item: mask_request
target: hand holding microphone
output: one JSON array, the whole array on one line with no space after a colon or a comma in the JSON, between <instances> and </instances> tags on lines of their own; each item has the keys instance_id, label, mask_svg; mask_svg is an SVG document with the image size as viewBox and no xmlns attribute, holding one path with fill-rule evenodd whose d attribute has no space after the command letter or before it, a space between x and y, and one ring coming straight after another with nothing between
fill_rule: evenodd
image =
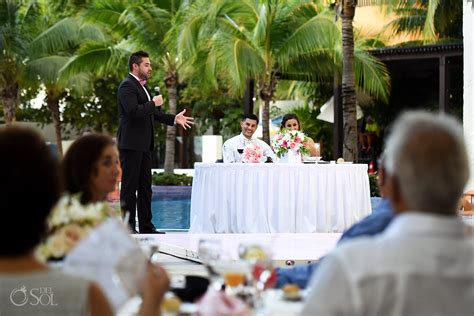
<instances>
[{"instance_id":1,"label":"hand holding microphone","mask_svg":"<svg viewBox=\"0 0 474 316\"><path fill-rule=\"evenodd\" d=\"M154 101L156 107L158 107L162 105L164 101L160 93L160 88L157 86L154 87L155 95L152 100Z\"/></svg>"}]
</instances>

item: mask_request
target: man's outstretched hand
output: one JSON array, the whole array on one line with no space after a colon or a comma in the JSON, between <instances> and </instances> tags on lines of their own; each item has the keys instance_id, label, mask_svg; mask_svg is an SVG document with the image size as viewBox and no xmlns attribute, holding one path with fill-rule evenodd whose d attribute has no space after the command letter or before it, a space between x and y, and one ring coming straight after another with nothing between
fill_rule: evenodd
<instances>
[{"instance_id":1,"label":"man's outstretched hand","mask_svg":"<svg viewBox=\"0 0 474 316\"><path fill-rule=\"evenodd\" d=\"M191 128L191 124L192 126L194 123L194 118L192 117L183 116L186 110L184 110L177 114L175 118L176 124L177 124L183 127L183 129Z\"/></svg>"}]
</instances>

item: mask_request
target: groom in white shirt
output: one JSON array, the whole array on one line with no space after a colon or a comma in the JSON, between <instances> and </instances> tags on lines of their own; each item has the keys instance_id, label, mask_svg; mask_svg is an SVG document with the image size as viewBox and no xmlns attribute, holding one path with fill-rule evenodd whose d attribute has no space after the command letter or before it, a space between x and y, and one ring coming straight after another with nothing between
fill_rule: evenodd
<instances>
[{"instance_id":1,"label":"groom in white shirt","mask_svg":"<svg viewBox=\"0 0 474 316\"><path fill-rule=\"evenodd\" d=\"M223 159L224 163L242 163L242 155L243 151L248 144L252 143L261 147L264 157L271 158L272 161L276 161L276 155L268 144L261 140L253 136L257 128L258 124L258 117L254 114L245 114L242 119L240 123L242 133L228 140L223 144L222 152L223 154Z\"/></svg>"}]
</instances>

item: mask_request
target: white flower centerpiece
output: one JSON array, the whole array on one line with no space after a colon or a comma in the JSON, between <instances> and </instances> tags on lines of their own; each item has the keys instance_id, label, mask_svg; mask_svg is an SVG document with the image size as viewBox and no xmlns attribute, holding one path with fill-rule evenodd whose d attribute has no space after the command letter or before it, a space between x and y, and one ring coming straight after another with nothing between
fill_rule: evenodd
<instances>
[{"instance_id":1,"label":"white flower centerpiece","mask_svg":"<svg viewBox=\"0 0 474 316\"><path fill-rule=\"evenodd\" d=\"M84 205L80 204L80 195L65 195L59 201L53 209L47 220L47 237L39 246L37 250L37 257L41 260L45 262L49 260L61 260L70 252L79 241L87 236L93 228L112 216L120 216L119 210L115 210L109 206L108 202L103 202L91 203Z\"/></svg>"},{"instance_id":2,"label":"white flower centerpiece","mask_svg":"<svg viewBox=\"0 0 474 316\"><path fill-rule=\"evenodd\" d=\"M272 145L276 155L280 158L280 162L293 163L301 163L301 156L305 156L309 155L309 150L303 144L309 139L302 131L294 130L282 129L279 133L272 138Z\"/></svg>"},{"instance_id":3,"label":"white flower centerpiece","mask_svg":"<svg viewBox=\"0 0 474 316\"><path fill-rule=\"evenodd\" d=\"M261 147L255 144L251 143L249 143L244 149L242 157L242 161L246 163L261 163L264 157L263 155L263 151Z\"/></svg>"}]
</instances>

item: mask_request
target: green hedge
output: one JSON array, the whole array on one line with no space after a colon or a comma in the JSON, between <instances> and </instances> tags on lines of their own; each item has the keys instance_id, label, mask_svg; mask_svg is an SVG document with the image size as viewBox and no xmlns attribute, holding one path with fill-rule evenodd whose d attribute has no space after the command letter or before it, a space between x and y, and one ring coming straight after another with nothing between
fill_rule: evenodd
<instances>
[{"instance_id":1,"label":"green hedge","mask_svg":"<svg viewBox=\"0 0 474 316\"><path fill-rule=\"evenodd\" d=\"M152 184L155 185L181 186L191 186L193 178L184 174L172 174L158 173L154 172L152 176Z\"/></svg>"},{"instance_id":2,"label":"green hedge","mask_svg":"<svg viewBox=\"0 0 474 316\"><path fill-rule=\"evenodd\" d=\"M370 192L372 197L379 197L380 195L377 182L378 178L378 174L376 173L372 174L369 174L369 176Z\"/></svg>"}]
</instances>

